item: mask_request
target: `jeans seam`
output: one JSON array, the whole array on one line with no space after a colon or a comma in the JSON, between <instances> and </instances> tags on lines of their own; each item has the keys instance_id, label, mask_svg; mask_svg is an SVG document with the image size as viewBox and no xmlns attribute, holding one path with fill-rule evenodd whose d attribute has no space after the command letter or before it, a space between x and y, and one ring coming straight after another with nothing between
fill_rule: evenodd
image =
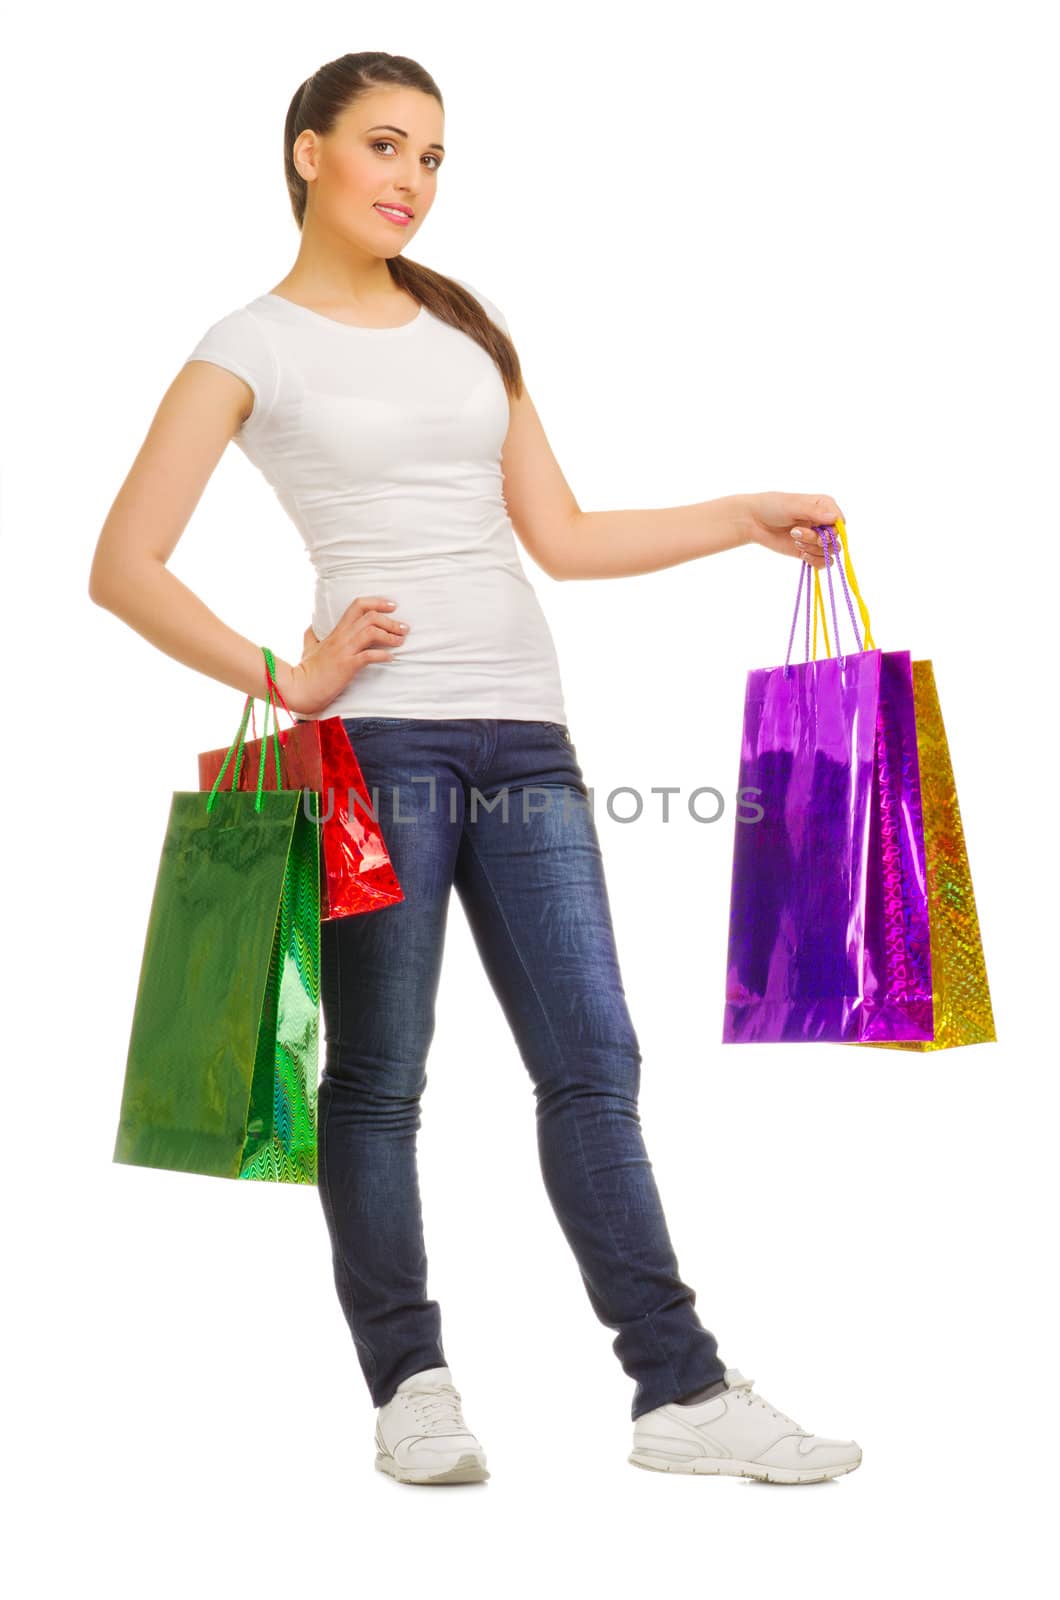
<instances>
[{"instance_id":1,"label":"jeans seam","mask_svg":"<svg viewBox=\"0 0 1060 1600\"><path fill-rule=\"evenodd\" d=\"M545 1022L558 1054L562 1052L548 1012L542 1001L536 985L526 965L501 903L496 894L483 859L476 849L472 837L465 826L465 834L470 852L479 868L507 934L512 948L522 968ZM617 1258L625 1259L617 1246L617 1242L606 1207L602 1205L593 1175L584 1150L579 1122L576 1116L573 1122L583 1166L588 1178L598 1211L605 1223ZM659 1351L676 1384L681 1385L668 1351L658 1336L652 1313L645 1307L643 1287L639 1286L643 1320L647 1323Z\"/></svg>"},{"instance_id":2,"label":"jeans seam","mask_svg":"<svg viewBox=\"0 0 1060 1600\"><path fill-rule=\"evenodd\" d=\"M333 1213L327 1178L326 1137L331 1105L331 1087L324 1099L323 1115L318 1118L318 1185L325 1211ZM336 1049L341 1049L342 1035L342 970L340 929L335 928L336 1009ZM336 1239L336 1254L347 1288L347 1295L352 1301L352 1286L349 1270L342 1252L339 1231L334 1225L333 1215L330 1219ZM371 1377L368 1382L373 1386L378 1372L378 1362L374 1351L362 1340L361 1342L371 1364Z\"/></svg>"},{"instance_id":3,"label":"jeans seam","mask_svg":"<svg viewBox=\"0 0 1060 1600\"><path fill-rule=\"evenodd\" d=\"M332 1209L327 1177L326 1140L327 1128L330 1112L330 1094L325 1100L323 1115L318 1121L318 1186L325 1211L329 1213ZM336 1236L335 1254L349 1293L351 1288L349 1273L341 1248L341 1244ZM372 1382L378 1367L374 1353L365 1345L372 1367Z\"/></svg>"}]
</instances>

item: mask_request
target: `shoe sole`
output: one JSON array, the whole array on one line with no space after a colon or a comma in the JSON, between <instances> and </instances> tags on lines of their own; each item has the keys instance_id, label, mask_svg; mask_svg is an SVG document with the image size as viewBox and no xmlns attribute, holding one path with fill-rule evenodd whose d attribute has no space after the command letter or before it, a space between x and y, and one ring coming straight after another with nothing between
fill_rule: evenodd
<instances>
[{"instance_id":1,"label":"shoe sole","mask_svg":"<svg viewBox=\"0 0 1060 1600\"><path fill-rule=\"evenodd\" d=\"M788 1484L812 1483L829 1480L854 1470L861 1465L861 1456L856 1460L824 1467L799 1469L788 1469L723 1458L669 1458L659 1453L633 1450L628 1457L630 1463L649 1470L696 1475L729 1475L746 1477L769 1483Z\"/></svg>"},{"instance_id":2,"label":"shoe sole","mask_svg":"<svg viewBox=\"0 0 1060 1600\"><path fill-rule=\"evenodd\" d=\"M451 1466L440 1471L401 1467L393 1457L377 1451L374 1466L400 1482L419 1485L483 1482L489 1479L490 1474L483 1461L473 1453L465 1453Z\"/></svg>"}]
</instances>

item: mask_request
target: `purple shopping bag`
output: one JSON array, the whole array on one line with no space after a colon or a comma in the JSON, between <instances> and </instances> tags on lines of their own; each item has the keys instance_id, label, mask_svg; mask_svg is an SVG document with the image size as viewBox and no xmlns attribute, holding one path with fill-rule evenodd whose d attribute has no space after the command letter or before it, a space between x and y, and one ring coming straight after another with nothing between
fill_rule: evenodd
<instances>
[{"instance_id":1,"label":"purple shopping bag","mask_svg":"<svg viewBox=\"0 0 1060 1600\"><path fill-rule=\"evenodd\" d=\"M910 652L863 649L837 545L834 552L858 646L856 652L810 661L810 570L803 562L785 665L748 672L739 782L741 795L757 803L761 817L735 824L723 1043L809 1040L851 1043L934 1039L925 849ZM806 584L806 660L789 664L803 580ZM838 623L830 567L826 567L838 647Z\"/></svg>"}]
</instances>

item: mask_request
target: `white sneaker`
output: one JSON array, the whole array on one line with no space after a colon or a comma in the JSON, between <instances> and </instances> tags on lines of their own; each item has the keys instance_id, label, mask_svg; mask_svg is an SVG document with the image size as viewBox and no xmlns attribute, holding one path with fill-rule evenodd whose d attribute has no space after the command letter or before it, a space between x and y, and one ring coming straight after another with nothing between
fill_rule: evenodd
<instances>
[{"instance_id":1,"label":"white sneaker","mask_svg":"<svg viewBox=\"0 0 1060 1600\"><path fill-rule=\"evenodd\" d=\"M674 1473L738 1475L776 1483L816 1482L848 1473L860 1465L863 1451L855 1441L828 1439L814 1436L753 1391L752 1382L736 1369L725 1369L726 1390L693 1405L667 1404L640 1416L634 1423L634 1448L628 1458L634 1465Z\"/></svg>"},{"instance_id":2,"label":"white sneaker","mask_svg":"<svg viewBox=\"0 0 1060 1600\"><path fill-rule=\"evenodd\" d=\"M378 1451L374 1466L404 1483L423 1484L480 1482L489 1478L484 1451L476 1438L467 1428L460 1409L461 1396L452 1384L449 1367L441 1366L415 1373L401 1382L390 1401L378 1409L375 1436Z\"/></svg>"}]
</instances>

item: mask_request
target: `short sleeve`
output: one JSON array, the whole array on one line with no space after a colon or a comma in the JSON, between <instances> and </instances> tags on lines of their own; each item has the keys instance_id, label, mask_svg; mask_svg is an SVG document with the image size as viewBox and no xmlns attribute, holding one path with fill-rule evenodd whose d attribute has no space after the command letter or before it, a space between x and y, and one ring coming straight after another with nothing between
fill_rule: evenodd
<instances>
[{"instance_id":1,"label":"short sleeve","mask_svg":"<svg viewBox=\"0 0 1060 1600\"><path fill-rule=\"evenodd\" d=\"M187 357L184 364L197 360L206 361L230 371L248 384L254 395L253 407L244 424L257 426L271 410L277 383L277 362L265 329L249 309L240 308L211 325Z\"/></svg>"},{"instance_id":2,"label":"short sleeve","mask_svg":"<svg viewBox=\"0 0 1060 1600\"><path fill-rule=\"evenodd\" d=\"M458 278L452 279L472 294L484 308L491 319L505 334L510 336L510 331L506 319L496 305L471 284Z\"/></svg>"}]
</instances>

